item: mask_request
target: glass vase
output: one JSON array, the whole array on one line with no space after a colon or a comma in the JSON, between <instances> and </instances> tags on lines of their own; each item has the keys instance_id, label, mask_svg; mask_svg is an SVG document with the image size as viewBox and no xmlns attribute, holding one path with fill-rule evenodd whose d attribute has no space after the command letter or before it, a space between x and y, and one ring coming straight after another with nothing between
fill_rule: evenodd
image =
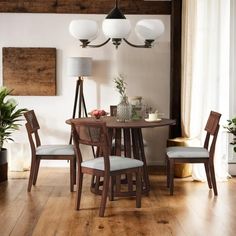
<instances>
[{"instance_id":1,"label":"glass vase","mask_svg":"<svg viewBox=\"0 0 236 236\"><path fill-rule=\"evenodd\" d=\"M123 96L122 98L121 96L121 101L117 106L117 121L122 122L124 122L130 120L131 116L131 107L128 101L128 97L127 96Z\"/></svg>"}]
</instances>

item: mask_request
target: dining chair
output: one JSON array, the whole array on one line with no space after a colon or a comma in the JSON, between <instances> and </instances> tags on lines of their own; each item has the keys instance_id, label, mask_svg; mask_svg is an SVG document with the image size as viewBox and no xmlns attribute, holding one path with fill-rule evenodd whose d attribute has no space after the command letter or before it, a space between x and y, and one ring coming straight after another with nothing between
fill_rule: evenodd
<instances>
[{"instance_id":1,"label":"dining chair","mask_svg":"<svg viewBox=\"0 0 236 236\"><path fill-rule=\"evenodd\" d=\"M41 159L42 160L68 160L70 163L70 191L73 192L74 190L74 186L76 179L76 159L74 150L73 145L58 145L60 144L52 145L41 145L41 142L38 130L39 131L40 127L34 111L35 110L31 110L24 113L24 115L27 121L25 125L27 130L28 136L29 141L31 149L31 163L29 179L28 186L28 192L30 192L32 185L36 185L37 178Z\"/></svg>"},{"instance_id":2,"label":"dining chair","mask_svg":"<svg viewBox=\"0 0 236 236\"><path fill-rule=\"evenodd\" d=\"M83 175L86 174L102 177L103 179L102 190L102 194L100 206L99 211L99 216L103 218L105 211L106 203L109 190L109 196L112 201L113 199L113 191L114 185L113 185L115 177L124 174L135 174L136 178L136 207L139 208L141 207L141 181L143 162L139 160L118 156L110 156L110 146L108 134L108 130L105 122L100 120L90 121L86 121L82 119L78 119L71 122L72 128L72 134L75 147L78 165L77 186L76 207L75 205L76 210L80 210L81 195L82 191ZM99 148L101 156L94 158L92 157L88 160L84 160L81 154L81 145L86 145L93 146ZM110 192L109 189L109 184L110 186Z\"/></svg>"},{"instance_id":3,"label":"dining chair","mask_svg":"<svg viewBox=\"0 0 236 236\"><path fill-rule=\"evenodd\" d=\"M206 175L209 188L212 189L212 185L213 187L214 195L218 195L214 166L214 161L215 147L217 139L219 128L219 123L221 114L213 111L211 111L205 127L206 135L203 147L182 147L178 146L174 147L168 147L166 151L167 167L167 185L170 189L170 195L173 195L174 187L174 163L203 163L205 168Z\"/></svg>"}]
</instances>

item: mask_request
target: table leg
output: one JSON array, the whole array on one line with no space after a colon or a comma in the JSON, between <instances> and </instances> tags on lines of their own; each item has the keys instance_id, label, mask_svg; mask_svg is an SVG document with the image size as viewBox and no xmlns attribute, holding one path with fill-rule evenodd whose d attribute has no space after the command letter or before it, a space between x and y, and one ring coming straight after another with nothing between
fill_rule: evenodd
<instances>
[{"instance_id":1,"label":"table leg","mask_svg":"<svg viewBox=\"0 0 236 236\"><path fill-rule=\"evenodd\" d=\"M129 130L128 128L123 130L124 132L124 153L125 157L130 158L132 158L131 148L131 144L130 129ZM128 182L128 191L131 192L133 191L133 179L132 174L127 174L127 177L126 175Z\"/></svg>"},{"instance_id":2,"label":"table leg","mask_svg":"<svg viewBox=\"0 0 236 236\"><path fill-rule=\"evenodd\" d=\"M142 160L144 164L143 171L144 178L144 182L146 186L146 191L149 192L150 190L150 184L148 172L147 166L145 153L144 148L143 140L142 131L143 130L139 129L137 130L138 134L139 144L141 155L141 160Z\"/></svg>"},{"instance_id":3,"label":"table leg","mask_svg":"<svg viewBox=\"0 0 236 236\"><path fill-rule=\"evenodd\" d=\"M121 129L116 129L115 134L115 155L117 156L121 156Z\"/></svg>"},{"instance_id":4,"label":"table leg","mask_svg":"<svg viewBox=\"0 0 236 236\"><path fill-rule=\"evenodd\" d=\"M117 156L121 156L121 129L116 129L115 134L115 155ZM121 175L117 175L115 179L115 188L116 194L120 193L121 191Z\"/></svg>"},{"instance_id":5,"label":"table leg","mask_svg":"<svg viewBox=\"0 0 236 236\"><path fill-rule=\"evenodd\" d=\"M146 159L144 149L143 139L142 132L140 128L136 128L132 129L132 136L133 152L134 158L139 160L143 161L144 164L143 169L143 192L147 193L148 192L150 191L150 183L147 168Z\"/></svg>"}]
</instances>

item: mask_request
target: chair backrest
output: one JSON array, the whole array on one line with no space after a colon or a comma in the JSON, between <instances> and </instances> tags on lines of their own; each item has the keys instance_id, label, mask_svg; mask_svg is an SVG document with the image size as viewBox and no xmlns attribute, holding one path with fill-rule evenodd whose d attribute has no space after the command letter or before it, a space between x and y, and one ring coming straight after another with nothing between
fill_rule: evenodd
<instances>
[{"instance_id":1,"label":"chair backrest","mask_svg":"<svg viewBox=\"0 0 236 236\"><path fill-rule=\"evenodd\" d=\"M110 116L116 116L117 114L117 105L110 105Z\"/></svg>"},{"instance_id":2,"label":"chair backrest","mask_svg":"<svg viewBox=\"0 0 236 236\"><path fill-rule=\"evenodd\" d=\"M216 142L218 134L219 128L219 123L221 115L221 114L217 112L211 111L205 127L205 131L207 132L204 144L204 148L208 149L210 153L210 158L213 159L214 155ZM209 147L210 138L212 135L212 142L211 140L210 150Z\"/></svg>"},{"instance_id":3,"label":"chair backrest","mask_svg":"<svg viewBox=\"0 0 236 236\"><path fill-rule=\"evenodd\" d=\"M100 149L99 150L99 154L101 152L104 157L108 157L109 155L109 143L107 127L105 122L98 120L92 121L88 121L81 119L77 119L71 122L72 130L72 135L79 163L83 162L79 145L82 144L86 145L95 146ZM107 159L109 158L105 158L103 159Z\"/></svg>"},{"instance_id":4,"label":"chair backrest","mask_svg":"<svg viewBox=\"0 0 236 236\"><path fill-rule=\"evenodd\" d=\"M40 128L38 121L34 112L34 110L30 110L30 111L25 112L24 115L26 119L27 123L25 124L27 131L29 140L31 147L32 152L34 152L36 147L40 146L41 144L40 138L38 132L38 131Z\"/></svg>"}]
</instances>

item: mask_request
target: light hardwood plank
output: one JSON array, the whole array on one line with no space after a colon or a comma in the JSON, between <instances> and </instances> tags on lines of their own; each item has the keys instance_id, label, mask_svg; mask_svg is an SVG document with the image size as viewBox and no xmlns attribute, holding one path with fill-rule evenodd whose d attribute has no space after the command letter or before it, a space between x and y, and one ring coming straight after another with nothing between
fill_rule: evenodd
<instances>
[{"instance_id":1,"label":"light hardwood plank","mask_svg":"<svg viewBox=\"0 0 236 236\"><path fill-rule=\"evenodd\" d=\"M0 183L0 236L11 235L17 236L26 235L41 235L45 236L58 235L78 235L85 236L93 235L97 236L102 235L115 235L130 236L134 235L167 236L171 235L182 236L222 235L227 236L235 235L236 227L235 223L236 217L236 179L232 178L227 182L218 182L219 196L215 198L213 192L208 189L207 183L192 182L191 178L176 179L174 196L170 196L166 187L165 176L155 169L150 172L151 191L148 196L143 196L141 209L135 208L135 198L115 198L113 202L108 201L104 219L97 216L100 202L100 196L96 196L90 192L90 177L85 175L80 212L74 210L75 194L68 191L69 179L69 169L51 168L41 168L39 175L37 186L32 188L31 193L27 193L27 178L28 172L10 174L8 182Z\"/></svg>"}]
</instances>

